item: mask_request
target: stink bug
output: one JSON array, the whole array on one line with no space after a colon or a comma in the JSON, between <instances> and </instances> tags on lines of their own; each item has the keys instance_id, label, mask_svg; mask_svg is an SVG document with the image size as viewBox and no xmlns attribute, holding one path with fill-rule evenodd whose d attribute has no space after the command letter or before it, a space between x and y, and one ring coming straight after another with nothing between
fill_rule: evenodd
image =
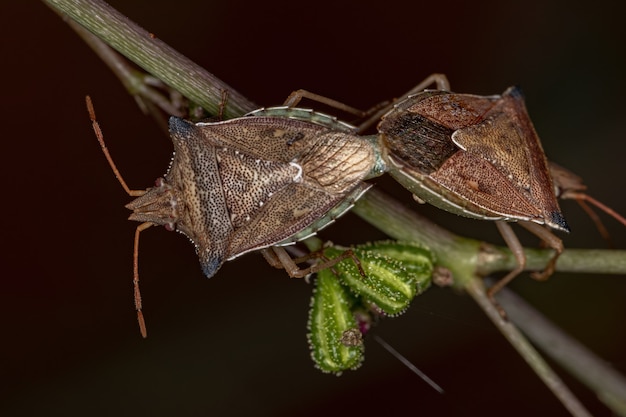
<instances>
[{"instance_id":1,"label":"stink bug","mask_svg":"<svg viewBox=\"0 0 626 417\"><path fill-rule=\"evenodd\" d=\"M213 276L224 262L251 251L290 244L310 236L345 212L370 186L362 182L377 166L377 151L371 143L350 132L348 128L332 128L334 119L313 114L306 117L268 116L258 113L245 117L212 123L192 123L176 117L170 117L169 128L175 151L168 172L147 190L131 190L123 180L107 149L89 97L87 105L94 130L111 168L128 194L137 198L126 206L133 211L129 219L141 222L135 233L133 278L135 301L141 333L145 338L146 332L138 283L138 245L140 233L152 225L161 225L186 235L195 246L203 272L208 277ZM351 255L300 270L288 256L277 250L279 260L292 277L301 277L326 267ZM303 114L296 109L293 114Z\"/></svg>"},{"instance_id":2,"label":"stink bug","mask_svg":"<svg viewBox=\"0 0 626 417\"><path fill-rule=\"evenodd\" d=\"M585 188L578 183L570 184L565 170L547 161L538 136L527 112L522 93L517 87L510 87L502 95L486 96L453 93L443 90L427 90L414 94L399 102L383 116L378 126L378 131L387 154L389 173L413 194L417 201L430 203L449 212L476 219L495 220L500 232L516 258L518 266L489 289L491 297L524 269L526 259L521 244L507 222L517 222L548 244L556 251L543 272L532 274L535 279L547 279L554 271L556 261L563 249L562 241L543 226L547 226L555 230L570 232L557 202L557 197L585 200L604 208L594 200L579 191ZM420 88L436 81L439 88L450 88L444 76L433 75ZM621 216L608 212L625 224Z\"/></svg>"},{"instance_id":3,"label":"stink bug","mask_svg":"<svg viewBox=\"0 0 626 417\"><path fill-rule=\"evenodd\" d=\"M496 221L497 227L516 258L518 266L490 289L489 293L491 297L523 270L526 261L522 246L508 222L518 222L553 248L555 253L543 272L532 274L537 279L546 279L553 273L556 261L563 249L562 241L542 225L568 233L569 229L556 199L575 199L591 216L603 236L608 239L608 234L597 217L585 203L590 203L601 209L626 226L626 219L585 193L586 188L577 176L547 160L538 137L526 109L521 90L512 86L503 95L484 96L451 93L448 79L442 74L432 74L393 104L378 106L364 112L328 98L303 90L295 91L286 101L291 105L296 105L305 97L361 117L364 121L356 130L361 133L378 120L378 135L366 138L377 145L384 161L381 165L420 202L428 202L447 211L471 218ZM423 90L431 84L436 84L437 90Z\"/></svg>"}]
</instances>

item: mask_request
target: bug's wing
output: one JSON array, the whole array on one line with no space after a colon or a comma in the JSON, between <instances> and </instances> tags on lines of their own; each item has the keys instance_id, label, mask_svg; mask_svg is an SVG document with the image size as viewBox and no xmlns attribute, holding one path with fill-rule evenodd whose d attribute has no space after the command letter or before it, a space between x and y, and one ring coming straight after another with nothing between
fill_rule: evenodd
<instances>
[{"instance_id":1,"label":"bug's wing","mask_svg":"<svg viewBox=\"0 0 626 417\"><path fill-rule=\"evenodd\" d=\"M420 115L442 126L452 130L456 130L473 125L481 121L501 100L501 96L482 96L467 94L460 94L443 91L426 91L409 98L405 104L398 106L400 110Z\"/></svg>"},{"instance_id":2,"label":"bug's wing","mask_svg":"<svg viewBox=\"0 0 626 417\"><path fill-rule=\"evenodd\" d=\"M226 206L233 229L228 242L227 258L231 259L246 252L278 244L294 236L296 241L302 231L316 232L316 224L321 227L330 223L326 218L336 216L345 210L344 200L353 201L360 193L361 181L371 170L375 162L374 150L369 142L347 132L339 131L311 122L280 117L259 116L242 118L216 123L198 123L198 127L202 132L208 145L216 149L218 169Z\"/></svg>"},{"instance_id":3,"label":"bug's wing","mask_svg":"<svg viewBox=\"0 0 626 417\"><path fill-rule=\"evenodd\" d=\"M309 227L322 219L326 218L335 206L341 205L351 195L359 196L368 186L364 184L359 184L353 192L343 195L332 196L323 191L305 186L301 184L295 184L282 190L265 207L263 215L256 217L243 227L237 230L233 236L230 250L231 258L253 250L297 240L307 237L299 233L306 230L306 235L313 234L323 227L331 223L334 218L330 218L327 222L321 222L319 228ZM343 214L343 210L336 215Z\"/></svg>"},{"instance_id":4,"label":"bug's wing","mask_svg":"<svg viewBox=\"0 0 626 417\"><path fill-rule=\"evenodd\" d=\"M557 202L545 155L538 136L527 112L521 92L516 88L509 88L495 106L478 123L455 130L451 139L466 152L481 158L489 163L502 174L504 179L512 184L516 193L528 200L531 205L541 212L541 219L552 227L563 230L568 229Z\"/></svg>"},{"instance_id":5,"label":"bug's wing","mask_svg":"<svg viewBox=\"0 0 626 417\"><path fill-rule=\"evenodd\" d=\"M519 191L500 170L496 169L493 164L483 158L472 153L460 152L448 159L437 171L430 174L429 179L462 198L459 200L466 210L475 213L482 213L488 217L495 217L494 213L504 220L517 220L542 221L542 212L530 202ZM441 191L443 198L452 199L446 192ZM471 205L478 206L471 209Z\"/></svg>"},{"instance_id":6,"label":"bug's wing","mask_svg":"<svg viewBox=\"0 0 626 417\"><path fill-rule=\"evenodd\" d=\"M332 131L319 136L314 140L309 141L309 146L303 147L302 150L294 161L302 166L304 182L313 187L319 188L332 195L339 195L347 193L368 175L375 163L375 152L371 143L355 135L343 132L336 132Z\"/></svg>"},{"instance_id":7,"label":"bug's wing","mask_svg":"<svg viewBox=\"0 0 626 417\"><path fill-rule=\"evenodd\" d=\"M174 157L166 177L167 181L175 188L180 197L169 202L171 211L177 214L176 229L189 237L195 245L203 271L208 278L215 274L227 257L228 239L232 232L232 225L230 221L219 173L219 165L215 147L206 142L202 132L194 124L179 118L171 117L169 123L170 133L175 149Z\"/></svg>"},{"instance_id":8,"label":"bug's wing","mask_svg":"<svg viewBox=\"0 0 626 417\"><path fill-rule=\"evenodd\" d=\"M417 113L400 111L387 115L378 128L381 134L386 148L391 158L403 165L408 166L422 174L428 174L435 171L449 158L460 149L450 140L453 130L436 123Z\"/></svg>"},{"instance_id":9,"label":"bug's wing","mask_svg":"<svg viewBox=\"0 0 626 417\"><path fill-rule=\"evenodd\" d=\"M330 131L325 134L305 137L298 141L299 152L289 163L289 168L300 170L273 191L251 218L235 231L232 240L230 250L231 257L256 249L301 239L326 226L346 211L369 186L361 182L370 171L375 162L374 151L369 143L356 136L343 132ZM271 180L275 181L278 176L272 175ZM290 147L296 147L294 142Z\"/></svg>"},{"instance_id":10,"label":"bug's wing","mask_svg":"<svg viewBox=\"0 0 626 417\"><path fill-rule=\"evenodd\" d=\"M290 162L302 152L302 148L310 145L310 140L329 131L326 127L310 122L278 117L258 116L260 117L245 117L214 123L198 123L197 125L203 133L207 141L213 146L231 148L249 156L264 161Z\"/></svg>"}]
</instances>

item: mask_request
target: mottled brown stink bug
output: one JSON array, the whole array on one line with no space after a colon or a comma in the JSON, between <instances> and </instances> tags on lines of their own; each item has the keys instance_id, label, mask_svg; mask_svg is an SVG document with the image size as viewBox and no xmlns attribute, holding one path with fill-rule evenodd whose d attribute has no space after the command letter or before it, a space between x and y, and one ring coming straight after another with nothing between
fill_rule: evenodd
<instances>
[{"instance_id":1,"label":"mottled brown stink bug","mask_svg":"<svg viewBox=\"0 0 626 417\"><path fill-rule=\"evenodd\" d=\"M429 203L452 213L472 218L495 221L501 234L516 258L518 265L488 291L491 297L524 269L526 259L521 244L507 222L517 222L548 244L555 252L544 271L532 275L537 279L546 279L553 273L556 261L563 249L562 241L543 226L561 231L570 232L557 202L557 196L589 201L605 209L594 200L579 191L585 189L579 182L569 183L574 175L547 161L538 136L529 117L521 91L515 87L508 88L502 95L485 96L451 93L445 76L435 74L415 89L420 89L435 81L440 90L426 90L410 95L396 104L382 118L378 126L378 131L387 154L389 173L413 194L417 201ZM618 214L609 212L620 221L625 222Z\"/></svg>"},{"instance_id":2,"label":"mottled brown stink bug","mask_svg":"<svg viewBox=\"0 0 626 417\"><path fill-rule=\"evenodd\" d=\"M352 133L352 128L341 124L333 118L305 110L280 108L279 115L269 116L271 109L258 111L250 116L213 123L194 123L172 116L168 124L175 151L168 172L156 181L155 186L144 190L130 190L123 180L107 150L89 98L87 103L94 130L111 167L128 194L137 198L126 206L133 211L128 219L143 222L136 228L134 254L134 281L135 301L141 332L145 338L146 332L138 284L138 245L140 232L153 225L162 225L185 235L194 243L204 275L212 277L224 262L251 251L290 244L310 236L345 212L369 187L363 180L371 176L377 165L382 170L376 147L366 140ZM300 277L329 265L323 263L301 270L278 250L277 255L267 254L267 258L280 260L291 276Z\"/></svg>"}]
</instances>

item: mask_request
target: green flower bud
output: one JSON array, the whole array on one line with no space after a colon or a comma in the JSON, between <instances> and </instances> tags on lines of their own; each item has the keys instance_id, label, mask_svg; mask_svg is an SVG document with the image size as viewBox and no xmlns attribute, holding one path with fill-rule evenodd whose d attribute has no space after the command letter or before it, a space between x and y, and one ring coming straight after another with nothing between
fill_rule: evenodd
<instances>
[{"instance_id":1,"label":"green flower bud","mask_svg":"<svg viewBox=\"0 0 626 417\"><path fill-rule=\"evenodd\" d=\"M309 340L312 357L318 368L325 372L330 372L339 374L344 370L357 368L363 360L363 346L357 324L351 310L355 300L342 286L331 270L327 269L318 273L316 281L316 288L312 299L309 317Z\"/></svg>"}]
</instances>

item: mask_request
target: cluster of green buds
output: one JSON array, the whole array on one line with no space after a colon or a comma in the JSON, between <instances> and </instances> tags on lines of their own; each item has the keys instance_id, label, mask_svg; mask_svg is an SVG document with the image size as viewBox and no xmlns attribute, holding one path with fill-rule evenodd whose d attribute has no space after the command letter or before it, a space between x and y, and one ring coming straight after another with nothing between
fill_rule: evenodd
<instances>
[{"instance_id":1,"label":"cluster of green buds","mask_svg":"<svg viewBox=\"0 0 626 417\"><path fill-rule=\"evenodd\" d=\"M423 247L411 243L391 241L381 241L358 246L351 249L355 256L346 259L318 273L309 315L309 340L312 357L317 367L323 371L340 374L344 370L357 368L363 361L363 337L367 332L374 318L380 316L395 316L406 310L413 299L424 291L430 286L433 270L434 259L432 253ZM333 260L347 249L334 246L324 248L324 256Z\"/></svg>"}]
</instances>

